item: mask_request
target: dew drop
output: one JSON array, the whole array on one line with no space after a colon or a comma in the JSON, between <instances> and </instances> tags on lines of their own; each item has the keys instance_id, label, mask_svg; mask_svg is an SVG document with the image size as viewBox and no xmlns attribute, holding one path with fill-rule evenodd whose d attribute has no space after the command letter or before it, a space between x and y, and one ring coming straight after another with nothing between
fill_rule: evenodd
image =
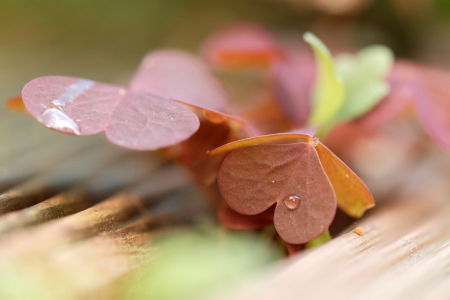
<instances>
[{"instance_id":1,"label":"dew drop","mask_svg":"<svg viewBox=\"0 0 450 300\"><path fill-rule=\"evenodd\" d=\"M40 115L38 119L41 123L47 127L63 133L76 135L80 135L80 130L78 125L69 117L63 112L57 108L52 107L46 110Z\"/></svg>"},{"instance_id":2,"label":"dew drop","mask_svg":"<svg viewBox=\"0 0 450 300\"><path fill-rule=\"evenodd\" d=\"M291 195L284 198L284 203L288 209L289 210L291 211L296 209L298 208L300 203L300 199L299 197L295 195Z\"/></svg>"}]
</instances>

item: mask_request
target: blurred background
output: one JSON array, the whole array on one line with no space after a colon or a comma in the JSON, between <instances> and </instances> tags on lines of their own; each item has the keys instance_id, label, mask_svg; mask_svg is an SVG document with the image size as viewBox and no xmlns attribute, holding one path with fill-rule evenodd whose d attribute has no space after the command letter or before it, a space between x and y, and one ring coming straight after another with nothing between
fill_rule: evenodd
<instances>
[{"instance_id":1,"label":"blurred background","mask_svg":"<svg viewBox=\"0 0 450 300\"><path fill-rule=\"evenodd\" d=\"M146 52L163 47L175 47L198 53L204 39L223 26L240 21L250 21L259 23L274 31L282 40L301 36L306 31L314 32L334 53L357 50L372 43L388 45L396 55L441 68L450 68L450 0L175 0L40 0L0 0L0 100L20 94L22 88L29 80L46 75L64 75L126 85ZM361 224L370 233L361 241L347 235L316 255L319 262L326 263L326 259L349 262L369 253L372 245L378 243L379 248L406 233L409 238L414 237L413 225L426 223L417 236L448 224L448 215L433 216L442 206L449 213L450 208L441 198L448 198L448 180L450 176L450 161L447 154L427 138L416 121L397 121L380 128L375 139L366 140L353 150L335 150L366 182L379 203L396 198L399 190L410 190L409 194L418 195L411 206L400 200L400 217L388 213L391 208L378 210ZM122 233L113 230L113 225L133 232L135 239L148 240L150 225L141 230L142 222L131 228L126 227L138 213L130 213L112 225L106 226L98 215L88 211L85 215L96 220L93 224L101 228L92 233L86 228L79 229L74 225L88 221L82 216L34 232L35 240L23 242L30 237L25 234L16 239L10 235L5 241L17 242L12 249L32 249L34 244L54 243L65 246L56 254L46 248L29 262L36 263L37 271L20 273L0 287L0 291L7 290L9 283L16 287L10 295L16 293L22 284L18 279L24 274L37 277L47 274L42 262L57 270L58 277L73 275L60 289L54 299L98 299L98 291L110 290L118 279L142 262L140 253L127 242L127 252L115 244ZM54 141L73 144L77 141L41 127L27 116L12 115L3 104L0 108L0 116L15 124L22 122L35 127L29 132L39 132L35 138L43 136ZM89 238L103 231L111 233L110 239L99 241L91 240L86 248L68 249L66 236L77 235L82 231ZM335 279L337 275L324 269L321 274L315 264L306 263L300 266L309 272L294 268L294 275L315 273L317 281L309 288L319 290L322 286L322 278ZM248 265L262 267L279 258L279 254L254 256L251 242L236 243L243 246L242 257L254 257ZM367 265L370 271L353 268L348 271L348 286L356 286L354 279L360 279L359 274L365 273L367 280L377 278L381 273L370 273L375 265ZM405 253L413 255L422 241L431 251L450 239L450 232L445 232L434 240L435 244L420 240L416 248L414 242ZM180 180L181 191L168 196L173 198L200 199L198 192L186 193L187 179ZM4 147L3 137L7 137L19 144L20 138L14 138L15 126L0 129L0 144ZM82 273L95 265L93 272L85 280L76 274L78 261L85 261L79 267ZM380 254L372 253L374 263L385 260L387 254L398 252L386 250ZM144 165L148 158L140 154L132 157L137 165ZM437 222L431 225L419 217L422 211ZM204 258L196 255L193 265L187 264L186 269L193 270L197 262L204 262ZM354 246L347 256L336 250L347 249L346 245ZM193 241L176 247L195 247L197 236ZM14 274L15 268L0 268L6 274ZM119 214L118 210L106 207L107 214ZM81 291L79 296L68 296L67 291ZM30 299L30 294L18 295L15 299ZM234 262L235 255L227 255L225 262ZM50 229L57 231L52 238L46 239ZM110 156L131 156L130 153L115 153ZM111 275L104 280L98 280L104 272ZM169 272L163 283L171 282L172 276ZM0 253L9 253L4 242ZM403 262L415 260L405 254ZM175 254L175 258L186 254L183 250ZM28 129L21 128L20 134L27 135ZM102 266L97 257L107 258ZM188 218L180 223L189 224L192 220ZM133 262L121 258L133 256ZM213 242L221 234L214 233ZM336 144L343 143L339 135ZM353 222L345 219L344 226ZM386 277L385 282L393 281L391 277ZM125 200L121 205L129 209ZM45 291L41 299L48 299ZM161 269L169 268L162 262ZM176 294L167 299L178 299ZM19 262L22 256L14 254ZM112 147L103 145L108 152ZM341 286L336 282L335 291ZM49 277L51 287L54 278ZM412 286L410 281L404 287Z\"/></svg>"},{"instance_id":2,"label":"blurred background","mask_svg":"<svg viewBox=\"0 0 450 300\"><path fill-rule=\"evenodd\" d=\"M111 0L79 1L57 0L30 1L24 0L0 0L0 94L2 98L18 94L25 83L34 78L45 75L65 75L83 77L101 81L121 83L126 81L134 71L144 54L158 47L175 47L197 51L204 38L220 27L234 21L255 21L283 34L301 34L306 30L314 31L332 50L357 49L368 44L383 43L392 48L398 56L411 58L441 66L450 66L450 58L447 54L450 47L448 32L450 24L450 1L446 0L348 0L342 1L322 0L318 1L306 0L220 0L212 1L190 0L135 0L127 1Z\"/></svg>"}]
</instances>

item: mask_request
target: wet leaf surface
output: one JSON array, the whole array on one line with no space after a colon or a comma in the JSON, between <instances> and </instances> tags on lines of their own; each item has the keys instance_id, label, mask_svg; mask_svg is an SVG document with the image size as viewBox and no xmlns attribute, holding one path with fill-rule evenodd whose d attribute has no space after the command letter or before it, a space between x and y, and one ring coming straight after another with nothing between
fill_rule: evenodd
<instances>
[{"instance_id":1,"label":"wet leaf surface","mask_svg":"<svg viewBox=\"0 0 450 300\"><path fill-rule=\"evenodd\" d=\"M80 78L59 76L49 76L35 79L26 84L22 92L23 101L28 111L31 115L45 126L60 132L77 135L90 135L98 133L104 130L108 124L111 118L114 109L126 92L125 88Z\"/></svg>"},{"instance_id":2,"label":"wet leaf surface","mask_svg":"<svg viewBox=\"0 0 450 300\"><path fill-rule=\"evenodd\" d=\"M199 121L194 113L173 101L144 92L128 91L124 88L79 78L56 76L38 78L27 84L23 91L24 102L30 114L47 127L64 133L78 135L91 135L106 130L106 135L111 142L124 147L137 150L148 150L169 146L187 139L198 129Z\"/></svg>"},{"instance_id":3,"label":"wet leaf surface","mask_svg":"<svg viewBox=\"0 0 450 300\"><path fill-rule=\"evenodd\" d=\"M80 78L57 76L42 77L33 80L25 86L22 93L24 104L31 115L47 127L63 133L75 135L92 135L105 130L109 140L117 145L136 150L151 150L171 146L187 139L196 132L199 126L199 120L195 113L180 104L185 104L195 110L200 111L211 123L221 123L227 120L239 122L236 118L224 113L227 103L226 95L219 84L210 73L206 65L193 55L179 50L160 50L151 53L145 57L137 73L131 82L129 89Z\"/></svg>"}]
</instances>

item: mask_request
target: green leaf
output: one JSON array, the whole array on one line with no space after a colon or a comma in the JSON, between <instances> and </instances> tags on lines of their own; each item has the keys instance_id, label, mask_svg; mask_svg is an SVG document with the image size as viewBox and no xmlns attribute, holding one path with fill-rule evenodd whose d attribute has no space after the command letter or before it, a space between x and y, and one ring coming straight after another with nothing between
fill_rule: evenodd
<instances>
[{"instance_id":1,"label":"green leaf","mask_svg":"<svg viewBox=\"0 0 450 300\"><path fill-rule=\"evenodd\" d=\"M343 54L335 58L336 71L343 80L346 92L344 104L335 118L334 123L344 122L362 116L370 110L389 93L390 87L385 78L391 70L393 64L394 56L391 50L385 46L378 45L368 47L362 50L356 55Z\"/></svg>"},{"instance_id":2,"label":"green leaf","mask_svg":"<svg viewBox=\"0 0 450 300\"><path fill-rule=\"evenodd\" d=\"M312 110L309 122L308 120L309 125L319 126L327 124L331 122L342 107L344 100L345 91L343 83L336 73L332 56L327 48L316 36L308 32L304 34L304 39L313 49L317 64L317 77L314 89L312 103Z\"/></svg>"},{"instance_id":3,"label":"green leaf","mask_svg":"<svg viewBox=\"0 0 450 300\"><path fill-rule=\"evenodd\" d=\"M196 230L182 230L165 237L151 245L153 252L159 253L145 266L140 268L128 278L128 285L119 299L148 300L184 300L199 299L217 291L217 290L240 282L250 275L254 274L281 257L281 252L271 244L271 241L254 234L242 232L222 231L211 229Z\"/></svg>"},{"instance_id":4,"label":"green leaf","mask_svg":"<svg viewBox=\"0 0 450 300\"><path fill-rule=\"evenodd\" d=\"M328 229L324 232L318 237L305 245L305 248L308 249L320 246L331 240L332 238L330 234Z\"/></svg>"}]
</instances>

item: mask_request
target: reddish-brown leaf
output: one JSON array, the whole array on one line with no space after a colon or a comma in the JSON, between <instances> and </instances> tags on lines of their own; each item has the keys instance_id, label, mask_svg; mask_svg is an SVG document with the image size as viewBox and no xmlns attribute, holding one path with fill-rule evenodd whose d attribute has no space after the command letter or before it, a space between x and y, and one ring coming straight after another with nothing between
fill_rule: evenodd
<instances>
[{"instance_id":1,"label":"reddish-brown leaf","mask_svg":"<svg viewBox=\"0 0 450 300\"><path fill-rule=\"evenodd\" d=\"M259 214L250 216L241 214L235 211L228 206L226 202L222 202L218 212L218 217L221 223L225 226L232 229L243 230L259 229L267 225L273 224L274 210L274 205L267 210Z\"/></svg>"},{"instance_id":2,"label":"reddish-brown leaf","mask_svg":"<svg viewBox=\"0 0 450 300\"><path fill-rule=\"evenodd\" d=\"M286 245L289 256L292 256L304 250L305 246L304 244L293 244L287 243Z\"/></svg>"},{"instance_id":3,"label":"reddish-brown leaf","mask_svg":"<svg viewBox=\"0 0 450 300\"><path fill-rule=\"evenodd\" d=\"M184 165L189 169L198 183L202 185L208 185L214 181L221 164L226 155L208 156L207 150L224 144L232 140L234 135L227 122L216 124L205 120L200 122L199 130L191 137L187 140L164 150L165 153L173 159Z\"/></svg>"},{"instance_id":4,"label":"reddish-brown leaf","mask_svg":"<svg viewBox=\"0 0 450 300\"><path fill-rule=\"evenodd\" d=\"M235 150L228 155L221 166L218 177L218 187L224 199L231 208L239 213L247 215L255 215L263 212L276 203L274 222L277 231L286 242L294 244L305 243L314 239L327 229L334 217L336 209L336 197L331 184L321 165L317 153L312 145L308 143L298 143L294 144L273 144L252 146Z\"/></svg>"},{"instance_id":5,"label":"reddish-brown leaf","mask_svg":"<svg viewBox=\"0 0 450 300\"><path fill-rule=\"evenodd\" d=\"M240 116L250 123L251 123L257 132L261 132L263 134L270 134L280 132L285 132L289 130L293 127L293 123L287 118L285 113L281 109L277 102L272 99L266 101L257 107L245 112L240 114Z\"/></svg>"},{"instance_id":6,"label":"reddish-brown leaf","mask_svg":"<svg viewBox=\"0 0 450 300\"><path fill-rule=\"evenodd\" d=\"M336 193L338 205L344 212L350 216L357 218L361 217L366 210L374 206L375 202L370 192L366 186L357 175L323 144L319 142L315 147L320 158L321 163L328 177L331 182Z\"/></svg>"},{"instance_id":7,"label":"reddish-brown leaf","mask_svg":"<svg viewBox=\"0 0 450 300\"><path fill-rule=\"evenodd\" d=\"M253 67L267 68L275 60L283 56L283 51L276 40L269 31L259 25L251 23L239 23L223 28L208 39L203 47L202 52L207 61L214 66L222 68L235 69Z\"/></svg>"}]
</instances>

